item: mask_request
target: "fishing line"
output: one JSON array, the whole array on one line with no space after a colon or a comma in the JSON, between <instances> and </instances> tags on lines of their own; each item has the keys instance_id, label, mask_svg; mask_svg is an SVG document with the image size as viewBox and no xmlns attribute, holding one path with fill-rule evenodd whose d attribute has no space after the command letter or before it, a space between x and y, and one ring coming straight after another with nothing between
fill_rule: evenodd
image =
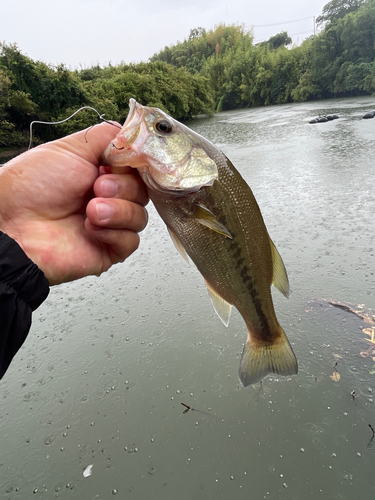
<instances>
[{"instance_id":1,"label":"fishing line","mask_svg":"<svg viewBox=\"0 0 375 500\"><path fill-rule=\"evenodd\" d=\"M34 124L39 124L54 125L61 124L69 120L73 117L79 112L85 109L89 109L94 111L95 112L96 112L100 119L109 124L116 127L121 129L121 126L120 126L109 121L104 118L105 114L101 114L94 108L90 106L84 106L80 108L67 118L60 121L55 121L51 122L45 121L32 121L30 124L30 140L28 148L28 150L30 150L32 146L32 128ZM93 125L86 131L85 136L86 143L88 142L86 136L89 131L95 125Z\"/></svg>"}]
</instances>

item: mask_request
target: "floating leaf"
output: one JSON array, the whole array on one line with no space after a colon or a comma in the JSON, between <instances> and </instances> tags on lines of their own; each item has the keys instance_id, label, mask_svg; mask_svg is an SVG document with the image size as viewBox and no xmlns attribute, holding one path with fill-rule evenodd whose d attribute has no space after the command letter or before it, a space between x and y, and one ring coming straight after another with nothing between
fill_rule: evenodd
<instances>
[{"instance_id":1,"label":"floating leaf","mask_svg":"<svg viewBox=\"0 0 375 500\"><path fill-rule=\"evenodd\" d=\"M342 359L342 356L338 354L334 353L332 353L333 357L336 359Z\"/></svg>"},{"instance_id":2,"label":"floating leaf","mask_svg":"<svg viewBox=\"0 0 375 500\"><path fill-rule=\"evenodd\" d=\"M340 379L340 375L336 370L330 377L333 381L338 382Z\"/></svg>"}]
</instances>

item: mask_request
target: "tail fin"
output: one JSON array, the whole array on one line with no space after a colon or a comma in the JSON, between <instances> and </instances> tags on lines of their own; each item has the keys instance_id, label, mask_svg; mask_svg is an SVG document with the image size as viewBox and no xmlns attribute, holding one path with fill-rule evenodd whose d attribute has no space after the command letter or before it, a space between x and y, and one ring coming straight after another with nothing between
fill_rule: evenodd
<instances>
[{"instance_id":1,"label":"tail fin","mask_svg":"<svg viewBox=\"0 0 375 500\"><path fill-rule=\"evenodd\" d=\"M298 370L298 364L294 353L284 332L280 326L281 336L274 344L263 344L251 342L250 334L244 348L239 367L239 377L241 382L245 387L260 381L269 373L273 373L286 376L289 375L297 374Z\"/></svg>"}]
</instances>

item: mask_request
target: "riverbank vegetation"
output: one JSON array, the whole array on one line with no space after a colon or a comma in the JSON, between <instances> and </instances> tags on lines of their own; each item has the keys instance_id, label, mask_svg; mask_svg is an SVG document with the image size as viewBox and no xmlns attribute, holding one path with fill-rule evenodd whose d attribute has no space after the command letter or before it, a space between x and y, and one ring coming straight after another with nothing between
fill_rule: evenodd
<instances>
[{"instance_id":1,"label":"riverbank vegetation","mask_svg":"<svg viewBox=\"0 0 375 500\"><path fill-rule=\"evenodd\" d=\"M187 40L159 51L147 63L111 65L103 68L99 66L71 71L62 64L56 67L29 58L15 45L0 44L0 147L11 147L28 144L29 123L33 120L52 121L62 120L84 105L93 106L107 118L123 122L127 114L129 97L134 97L143 104L160 107L179 120L186 120L197 114L212 114L216 111L245 107L319 99L363 95L375 92L375 0L332 0L323 7L322 15L317 18L319 33L303 41L301 45L292 47L288 33L282 32L261 43L254 44L252 34L242 26L222 24L208 31L202 28L192 29ZM95 123L95 114L88 109L58 127L36 125L37 140L44 141L53 139Z\"/></svg>"}]
</instances>

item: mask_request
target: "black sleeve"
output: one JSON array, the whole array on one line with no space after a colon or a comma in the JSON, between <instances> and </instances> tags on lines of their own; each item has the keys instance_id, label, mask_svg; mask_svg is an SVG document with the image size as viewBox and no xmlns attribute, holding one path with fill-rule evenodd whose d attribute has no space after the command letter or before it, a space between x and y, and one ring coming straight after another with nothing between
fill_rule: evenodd
<instances>
[{"instance_id":1,"label":"black sleeve","mask_svg":"<svg viewBox=\"0 0 375 500\"><path fill-rule=\"evenodd\" d=\"M2 378L10 364L12 359L25 340L30 329L32 312L47 298L49 291L49 283L43 273L26 255L19 245L12 239L0 231L0 378Z\"/></svg>"}]
</instances>

